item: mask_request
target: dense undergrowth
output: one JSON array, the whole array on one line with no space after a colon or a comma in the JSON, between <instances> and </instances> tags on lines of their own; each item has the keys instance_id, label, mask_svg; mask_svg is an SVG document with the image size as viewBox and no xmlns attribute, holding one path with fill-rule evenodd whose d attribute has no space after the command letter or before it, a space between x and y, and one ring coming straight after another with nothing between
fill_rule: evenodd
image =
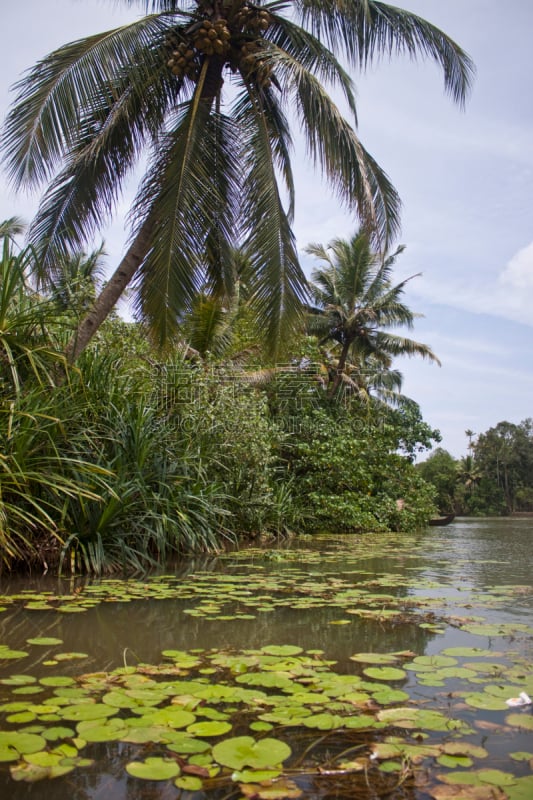
<instances>
[{"instance_id":1,"label":"dense undergrowth","mask_svg":"<svg viewBox=\"0 0 533 800\"><path fill-rule=\"evenodd\" d=\"M68 366L62 354L76 320L76 303L66 310L56 293L43 298L28 283L32 254L26 251L16 254L6 238L0 276L0 549L2 569L51 569L70 572L142 571L185 552L210 551L261 536L281 536L327 529L350 531L408 530L422 525L434 512L431 490L410 463L415 450L428 446L436 434L422 421L416 404L406 402L398 409L355 397L329 398L308 355L315 345L308 336L295 343L283 368L264 364L252 347L254 365L228 357L157 355L151 349L140 326L115 318L108 321L75 366ZM244 324L237 346L249 345L250 332ZM78 310L83 306L83 291L77 291Z\"/></svg>"}]
</instances>

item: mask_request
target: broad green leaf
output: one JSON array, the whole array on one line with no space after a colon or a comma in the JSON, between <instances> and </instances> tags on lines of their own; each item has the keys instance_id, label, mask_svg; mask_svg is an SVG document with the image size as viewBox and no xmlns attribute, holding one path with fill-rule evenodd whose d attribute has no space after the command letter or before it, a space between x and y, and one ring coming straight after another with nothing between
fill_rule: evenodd
<instances>
[{"instance_id":1,"label":"broad green leaf","mask_svg":"<svg viewBox=\"0 0 533 800\"><path fill-rule=\"evenodd\" d=\"M241 770L245 767L250 767L256 769L262 769L276 766L286 760L291 754L291 748L285 742L271 738L267 738L257 741L247 735L228 739L214 745L213 750L213 758L220 764L234 769Z\"/></svg>"}]
</instances>

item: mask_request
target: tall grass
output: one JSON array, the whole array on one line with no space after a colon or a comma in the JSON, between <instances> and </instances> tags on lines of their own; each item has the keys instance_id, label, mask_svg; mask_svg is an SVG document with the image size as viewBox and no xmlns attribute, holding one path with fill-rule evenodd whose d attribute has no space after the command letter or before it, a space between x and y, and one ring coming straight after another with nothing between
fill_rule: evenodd
<instances>
[{"instance_id":1,"label":"tall grass","mask_svg":"<svg viewBox=\"0 0 533 800\"><path fill-rule=\"evenodd\" d=\"M139 571L165 562L170 556L190 551L213 551L220 547L221 537L230 535L226 525L225 494L219 485L207 481L203 464L197 459L194 446L178 434L175 428L153 403L153 392L147 390L143 380L132 382L116 362L114 380L107 380L101 385L100 360L90 357L81 362L81 386L90 388L82 418L91 424L90 433L85 432L94 462L111 473L112 477L98 499L88 502L81 498L69 504L65 524L70 532L61 555L61 568L99 573L116 570ZM102 374L111 375L107 369Z\"/></svg>"}]
</instances>

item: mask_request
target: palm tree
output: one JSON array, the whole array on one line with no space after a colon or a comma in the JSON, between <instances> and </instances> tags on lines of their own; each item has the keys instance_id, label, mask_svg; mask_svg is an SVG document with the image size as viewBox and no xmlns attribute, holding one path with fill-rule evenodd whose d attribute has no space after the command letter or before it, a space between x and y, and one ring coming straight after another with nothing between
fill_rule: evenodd
<instances>
[{"instance_id":1,"label":"palm tree","mask_svg":"<svg viewBox=\"0 0 533 800\"><path fill-rule=\"evenodd\" d=\"M291 0L251 3L239 0L141 0L148 15L128 25L67 44L45 57L19 81L17 98L8 116L3 139L8 171L16 187L49 183L30 231L30 242L40 248L43 278L54 272L58 257L80 250L113 212L127 176L148 152L148 166L131 210L132 235L125 255L81 325L67 352L72 361L81 352L135 275L135 307L163 344L176 332L178 316L205 283L219 294L230 288L229 255L234 244L242 244L254 255L253 307L266 338L275 345L282 331L299 321L305 289L291 226L294 203L289 108L305 134L309 157L320 167L345 205L355 211L382 243L392 238L399 227L399 197L385 174L362 145L355 132L356 109L353 83L339 59L362 69L382 55L429 56L443 68L445 88L456 102L464 102L473 70L469 57L441 31L413 14L374 0ZM328 86L343 95L354 119L346 121L326 90Z\"/></svg>"},{"instance_id":2,"label":"palm tree","mask_svg":"<svg viewBox=\"0 0 533 800\"><path fill-rule=\"evenodd\" d=\"M106 254L103 243L99 248L88 254L78 252L66 256L58 261L53 274L49 276L48 283L49 296L59 309L66 311L73 310L79 314L87 311L94 301L98 285L104 277L104 262Z\"/></svg>"},{"instance_id":3,"label":"palm tree","mask_svg":"<svg viewBox=\"0 0 533 800\"><path fill-rule=\"evenodd\" d=\"M393 357L404 355L419 355L441 364L428 345L391 333L389 329L404 326L411 328L416 315L401 300L406 284L413 276L394 285L392 281L392 268L398 255L405 249L399 246L393 254L385 257L372 249L370 236L362 230L350 240L334 239L327 248L319 244L311 244L305 250L327 266L312 273L311 292L316 305L308 315L308 331L320 336L319 346L332 341L338 353L329 394L335 395L341 383L348 383L353 388L374 386L398 390L401 386L401 376L394 371L386 381L384 377L391 368ZM348 373L355 373L356 380Z\"/></svg>"}]
</instances>

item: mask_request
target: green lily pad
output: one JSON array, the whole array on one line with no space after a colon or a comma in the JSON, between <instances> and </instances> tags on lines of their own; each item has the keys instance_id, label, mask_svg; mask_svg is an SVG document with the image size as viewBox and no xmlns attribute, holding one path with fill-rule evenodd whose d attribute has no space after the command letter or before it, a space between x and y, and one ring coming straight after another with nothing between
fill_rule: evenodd
<instances>
[{"instance_id":1,"label":"green lily pad","mask_svg":"<svg viewBox=\"0 0 533 800\"><path fill-rule=\"evenodd\" d=\"M197 738L195 738L182 734L180 735L172 735L170 742L167 744L167 748L173 752L181 754L189 754L203 753L210 750L210 744Z\"/></svg>"},{"instance_id":2,"label":"green lily pad","mask_svg":"<svg viewBox=\"0 0 533 800\"><path fill-rule=\"evenodd\" d=\"M104 719L116 714L116 709L102 703L95 703L87 702L69 706L64 708L61 713L63 718L70 721L82 721L100 719Z\"/></svg>"},{"instance_id":3,"label":"green lily pad","mask_svg":"<svg viewBox=\"0 0 533 800\"><path fill-rule=\"evenodd\" d=\"M187 727L187 732L188 732L196 736L216 737L228 732L232 729L232 724L224 721L200 721L192 724Z\"/></svg>"},{"instance_id":4,"label":"green lily pad","mask_svg":"<svg viewBox=\"0 0 533 800\"><path fill-rule=\"evenodd\" d=\"M507 724L516 727L521 728L524 730L533 731L533 715L516 712L510 714L506 716L505 720Z\"/></svg>"},{"instance_id":5,"label":"green lily pad","mask_svg":"<svg viewBox=\"0 0 533 800\"><path fill-rule=\"evenodd\" d=\"M388 653L366 653L357 653L349 657L351 660L362 663L375 664L389 664L394 663L399 659L396 655Z\"/></svg>"},{"instance_id":6,"label":"green lily pad","mask_svg":"<svg viewBox=\"0 0 533 800\"><path fill-rule=\"evenodd\" d=\"M37 752L46 748L46 741L41 735L37 734L16 731L10 732L0 731L0 750L4 757L0 756L0 760L13 760L6 757L10 753L15 753L17 757Z\"/></svg>"},{"instance_id":7,"label":"green lily pad","mask_svg":"<svg viewBox=\"0 0 533 800\"><path fill-rule=\"evenodd\" d=\"M174 785L178 788L188 792L195 792L201 790L203 785L202 779L196 776L188 775L184 775L179 777L174 781Z\"/></svg>"},{"instance_id":8,"label":"green lily pad","mask_svg":"<svg viewBox=\"0 0 533 800\"><path fill-rule=\"evenodd\" d=\"M29 655L26 651L14 650L10 649L7 645L0 645L0 660L15 660L23 658Z\"/></svg>"},{"instance_id":9,"label":"green lily pad","mask_svg":"<svg viewBox=\"0 0 533 800\"><path fill-rule=\"evenodd\" d=\"M126 770L128 774L139 779L160 781L172 779L180 775L181 771L179 766L175 760L158 757L149 757L142 761L129 762L126 766Z\"/></svg>"},{"instance_id":10,"label":"green lily pad","mask_svg":"<svg viewBox=\"0 0 533 800\"><path fill-rule=\"evenodd\" d=\"M465 741L459 741L455 742L445 742L441 747L444 753L451 755L469 756L476 758L486 758L488 754L487 750L481 746Z\"/></svg>"},{"instance_id":11,"label":"green lily pad","mask_svg":"<svg viewBox=\"0 0 533 800\"><path fill-rule=\"evenodd\" d=\"M446 767L452 769L459 767L470 767L473 763L472 759L467 756L457 755L451 755L443 754L437 758L437 763L441 766Z\"/></svg>"},{"instance_id":12,"label":"green lily pad","mask_svg":"<svg viewBox=\"0 0 533 800\"><path fill-rule=\"evenodd\" d=\"M272 770L273 769L257 770L251 769L237 770L232 775L232 780L235 782L244 782L249 783L253 782L258 783L260 782L271 781L276 778L281 774L280 768Z\"/></svg>"},{"instance_id":13,"label":"green lily pad","mask_svg":"<svg viewBox=\"0 0 533 800\"><path fill-rule=\"evenodd\" d=\"M119 719L114 718L109 720L89 720L78 723L77 728L78 735L87 742L107 742L120 740L128 731L123 721Z\"/></svg>"},{"instance_id":14,"label":"green lily pad","mask_svg":"<svg viewBox=\"0 0 533 800\"><path fill-rule=\"evenodd\" d=\"M0 679L0 684L11 686L23 686L35 683L37 678L27 675L13 675L7 678Z\"/></svg>"},{"instance_id":15,"label":"green lily pad","mask_svg":"<svg viewBox=\"0 0 533 800\"><path fill-rule=\"evenodd\" d=\"M303 648L297 646L289 645L269 645L262 648L262 652L271 655L280 656L282 657L299 655L303 652Z\"/></svg>"},{"instance_id":16,"label":"green lily pad","mask_svg":"<svg viewBox=\"0 0 533 800\"><path fill-rule=\"evenodd\" d=\"M269 767L274 767L286 760L291 754L291 747L279 739L267 738L257 741L247 735L224 740L213 747L213 757L219 764L234 769L241 770L245 767L250 767L256 769L263 769Z\"/></svg>"},{"instance_id":17,"label":"green lily pad","mask_svg":"<svg viewBox=\"0 0 533 800\"><path fill-rule=\"evenodd\" d=\"M407 677L407 675L405 671L396 667L369 667L362 670L366 676L376 680L389 681L394 681L401 680Z\"/></svg>"},{"instance_id":18,"label":"green lily pad","mask_svg":"<svg viewBox=\"0 0 533 800\"><path fill-rule=\"evenodd\" d=\"M54 659L59 662L66 661L82 659L88 658L88 654L81 652L65 652L63 653L55 654Z\"/></svg>"},{"instance_id":19,"label":"green lily pad","mask_svg":"<svg viewBox=\"0 0 533 800\"><path fill-rule=\"evenodd\" d=\"M27 643L31 645L47 646L51 646L63 644L63 640L53 637L35 637L37 638L26 639Z\"/></svg>"},{"instance_id":20,"label":"green lily pad","mask_svg":"<svg viewBox=\"0 0 533 800\"><path fill-rule=\"evenodd\" d=\"M70 738L74 737L75 733L73 729L65 726L56 726L43 730L41 735L48 741L55 741L61 739Z\"/></svg>"},{"instance_id":21,"label":"green lily pad","mask_svg":"<svg viewBox=\"0 0 533 800\"><path fill-rule=\"evenodd\" d=\"M304 726L308 728L312 728L320 730L332 730L342 728L345 723L345 719L341 716L328 713L321 713L307 716L301 721Z\"/></svg>"},{"instance_id":22,"label":"green lily pad","mask_svg":"<svg viewBox=\"0 0 533 800\"><path fill-rule=\"evenodd\" d=\"M467 694L464 699L469 706L482 710L507 710L508 706L504 700L485 692L478 692L476 693Z\"/></svg>"},{"instance_id":23,"label":"green lily pad","mask_svg":"<svg viewBox=\"0 0 533 800\"><path fill-rule=\"evenodd\" d=\"M496 769L483 769L478 771L478 776L483 783L488 783L500 787L505 787L514 784L516 780L515 776L509 773Z\"/></svg>"},{"instance_id":24,"label":"green lily pad","mask_svg":"<svg viewBox=\"0 0 533 800\"><path fill-rule=\"evenodd\" d=\"M149 720L151 725L162 725L173 729L184 728L194 723L196 719L196 715L177 706L171 706L161 709L149 709L148 713L144 714L145 720Z\"/></svg>"},{"instance_id":25,"label":"green lily pad","mask_svg":"<svg viewBox=\"0 0 533 800\"><path fill-rule=\"evenodd\" d=\"M434 668L448 667L458 664L457 659L447 655L437 654L435 655L425 655L414 658L412 663L416 665L427 666Z\"/></svg>"},{"instance_id":26,"label":"green lily pad","mask_svg":"<svg viewBox=\"0 0 533 800\"><path fill-rule=\"evenodd\" d=\"M533 759L533 753L525 751L519 751L508 754L512 759L518 761L528 761Z\"/></svg>"},{"instance_id":27,"label":"green lily pad","mask_svg":"<svg viewBox=\"0 0 533 800\"><path fill-rule=\"evenodd\" d=\"M251 730L259 732L267 732L273 729L273 725L267 722L262 721L258 720L253 722L249 726Z\"/></svg>"},{"instance_id":28,"label":"green lily pad","mask_svg":"<svg viewBox=\"0 0 533 800\"><path fill-rule=\"evenodd\" d=\"M444 655L462 657L487 657L496 658L502 655L502 653L495 652L484 648L470 647L451 647L442 650L441 654Z\"/></svg>"},{"instance_id":29,"label":"green lily pad","mask_svg":"<svg viewBox=\"0 0 533 800\"><path fill-rule=\"evenodd\" d=\"M437 775L438 779L449 784L457 784L477 786L484 784L488 784L499 787L506 787L511 786L516 782L516 778L512 774L496 769L481 769L481 770L465 772L453 772Z\"/></svg>"},{"instance_id":30,"label":"green lily pad","mask_svg":"<svg viewBox=\"0 0 533 800\"><path fill-rule=\"evenodd\" d=\"M372 691L372 699L380 705L390 705L400 703L404 703L409 700L409 695L405 691L384 686L384 687L376 691Z\"/></svg>"},{"instance_id":31,"label":"green lily pad","mask_svg":"<svg viewBox=\"0 0 533 800\"><path fill-rule=\"evenodd\" d=\"M65 687L75 685L75 681L73 678L66 676L49 676L39 679L39 683L44 686L53 687Z\"/></svg>"},{"instance_id":32,"label":"green lily pad","mask_svg":"<svg viewBox=\"0 0 533 800\"><path fill-rule=\"evenodd\" d=\"M533 775L517 778L513 785L505 787L505 792L508 800L529 800L533 795Z\"/></svg>"}]
</instances>

